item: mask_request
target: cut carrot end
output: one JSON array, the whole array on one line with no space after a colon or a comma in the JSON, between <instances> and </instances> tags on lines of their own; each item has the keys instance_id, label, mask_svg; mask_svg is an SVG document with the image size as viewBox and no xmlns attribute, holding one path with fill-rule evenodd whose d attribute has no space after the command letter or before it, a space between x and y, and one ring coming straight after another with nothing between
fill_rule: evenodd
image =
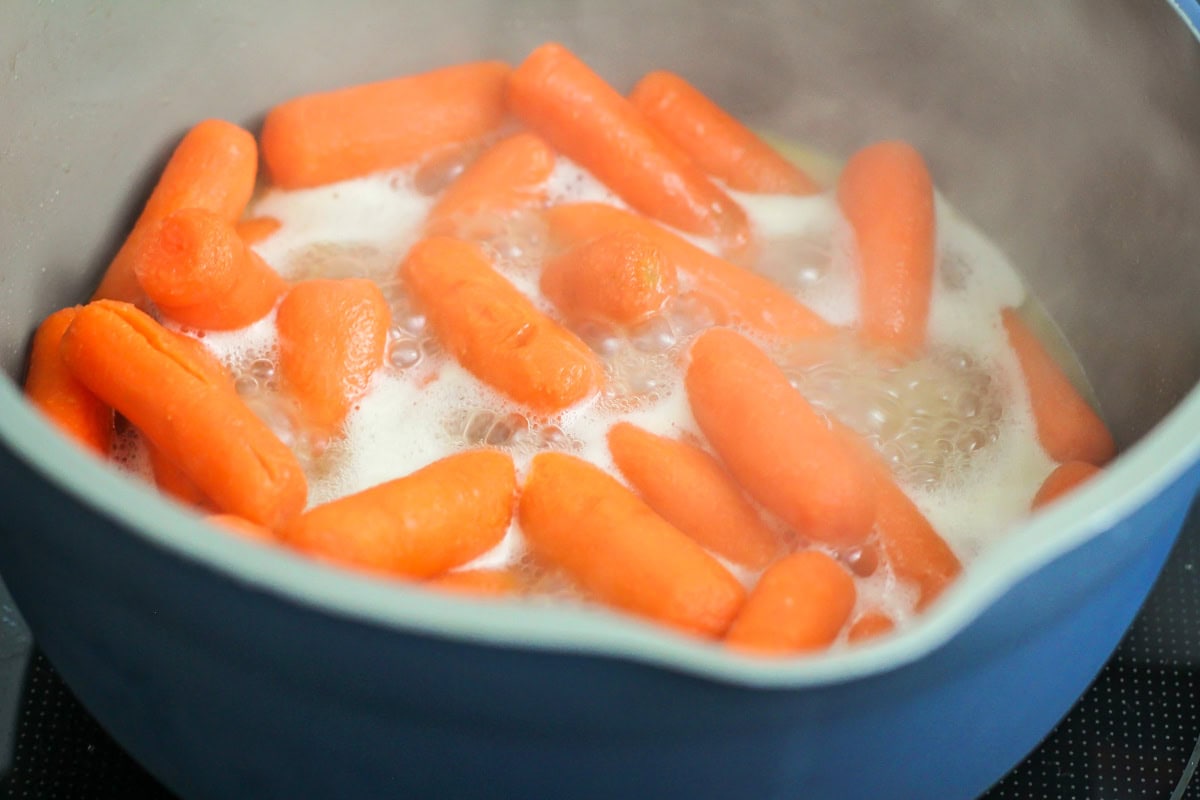
<instances>
[{"instance_id":1,"label":"cut carrot end","mask_svg":"<svg viewBox=\"0 0 1200 800\"><path fill-rule=\"evenodd\" d=\"M1037 510L1057 500L1074 490L1094 477L1102 471L1099 467L1087 462L1079 461L1075 461L1062 464L1055 468L1045 480L1037 492L1032 502L1032 509Z\"/></svg>"}]
</instances>

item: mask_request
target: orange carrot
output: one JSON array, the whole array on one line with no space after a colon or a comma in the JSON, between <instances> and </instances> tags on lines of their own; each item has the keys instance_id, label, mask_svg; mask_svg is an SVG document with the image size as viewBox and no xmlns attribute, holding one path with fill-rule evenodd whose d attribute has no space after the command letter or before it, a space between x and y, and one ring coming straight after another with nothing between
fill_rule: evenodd
<instances>
[{"instance_id":1,"label":"orange carrot","mask_svg":"<svg viewBox=\"0 0 1200 800\"><path fill-rule=\"evenodd\" d=\"M402 277L412 295L427 314L432 330L466 369L512 399L540 413L554 413L595 394L603 381L603 369L595 355L574 335L537 310L530 301L491 268L488 258L476 245L444 237L430 237L413 246L401 267Z\"/></svg>"},{"instance_id":2,"label":"orange carrot","mask_svg":"<svg viewBox=\"0 0 1200 800\"><path fill-rule=\"evenodd\" d=\"M144 296L134 273L133 255L139 240L153 225L172 213L185 208L204 208L232 224L241 216L254 190L257 170L257 150L253 136L242 128L221 120L210 119L199 123L186 134L172 155L132 231L100 282L92 299L111 299L139 303Z\"/></svg>"},{"instance_id":3,"label":"orange carrot","mask_svg":"<svg viewBox=\"0 0 1200 800\"><path fill-rule=\"evenodd\" d=\"M219 511L237 514L266 527L274 527L300 512L306 502L306 481L296 457L238 397L231 381L214 378L210 365L197 358L194 349L132 305L113 301L96 301L80 309L60 344L62 357L73 374L97 396L127 418L210 498Z\"/></svg>"},{"instance_id":4,"label":"orange carrot","mask_svg":"<svg viewBox=\"0 0 1200 800\"><path fill-rule=\"evenodd\" d=\"M206 508L210 505L207 498L187 475L157 447L147 441L146 447L156 486L160 491L185 505Z\"/></svg>"},{"instance_id":5,"label":"orange carrot","mask_svg":"<svg viewBox=\"0 0 1200 800\"><path fill-rule=\"evenodd\" d=\"M523 583L520 577L511 570L501 569L469 569L449 572L425 583L427 587L479 597L501 597L521 594L523 590Z\"/></svg>"},{"instance_id":6,"label":"orange carrot","mask_svg":"<svg viewBox=\"0 0 1200 800\"><path fill-rule=\"evenodd\" d=\"M833 326L772 282L719 257L714 256L643 217L608 205L597 203L581 203L556 206L544 212L552 247L573 247L603 235L619 232L637 232L650 240L680 275L688 277L698 293L723 310L728 322L748 327L763 335L791 340L827 336L836 331Z\"/></svg>"},{"instance_id":7,"label":"orange carrot","mask_svg":"<svg viewBox=\"0 0 1200 800\"><path fill-rule=\"evenodd\" d=\"M185 325L202 329L225 330L241 328L262 318L272 309L287 287L285 281L241 240L233 225L219 216L203 209L190 208L175 212L149 228L134 247L132 258L135 275L146 294L163 315Z\"/></svg>"},{"instance_id":8,"label":"orange carrot","mask_svg":"<svg viewBox=\"0 0 1200 800\"><path fill-rule=\"evenodd\" d=\"M317 186L411 164L437 148L476 139L497 128L505 118L504 86L511 69L505 64L493 61L463 64L419 74L300 97L277 106L268 113L261 132L263 158L273 184L286 189Z\"/></svg>"},{"instance_id":9,"label":"orange carrot","mask_svg":"<svg viewBox=\"0 0 1200 800\"><path fill-rule=\"evenodd\" d=\"M235 227L237 234L246 246L251 246L270 237L282 227L282 223L274 217L265 216L245 219L236 223Z\"/></svg>"},{"instance_id":10,"label":"orange carrot","mask_svg":"<svg viewBox=\"0 0 1200 800\"><path fill-rule=\"evenodd\" d=\"M1100 468L1087 462L1077 461L1062 463L1046 478L1036 494L1032 502L1032 509L1035 510L1051 503L1077 488L1100 472Z\"/></svg>"},{"instance_id":11,"label":"orange carrot","mask_svg":"<svg viewBox=\"0 0 1200 800\"><path fill-rule=\"evenodd\" d=\"M1104 422L1080 395L1042 344L1013 309L1005 309L1002 317L1009 341L1019 361L1025 380L1040 442L1052 459L1059 462L1084 461L1099 466L1106 464L1115 454L1114 441Z\"/></svg>"},{"instance_id":12,"label":"orange carrot","mask_svg":"<svg viewBox=\"0 0 1200 800\"><path fill-rule=\"evenodd\" d=\"M711 455L692 445L650 433L627 422L621 422L610 429L607 437L609 448L617 467L656 513L700 544L733 562L760 569L772 561L780 550L780 541L742 494L741 489Z\"/></svg>"},{"instance_id":13,"label":"orange carrot","mask_svg":"<svg viewBox=\"0 0 1200 800\"><path fill-rule=\"evenodd\" d=\"M562 568L588 593L608 605L699 635L713 637L722 634L743 602L745 592L738 581L717 561L692 540L664 520L616 480L589 463L563 453L543 452L534 457L519 503L520 522L530 548L537 557Z\"/></svg>"},{"instance_id":14,"label":"orange carrot","mask_svg":"<svg viewBox=\"0 0 1200 800\"><path fill-rule=\"evenodd\" d=\"M736 250L748 243L748 222L742 209L614 89L563 46L551 43L535 49L508 79L508 101L511 109L555 148L588 169L637 210L687 232L717 238Z\"/></svg>"},{"instance_id":15,"label":"orange carrot","mask_svg":"<svg viewBox=\"0 0 1200 800\"><path fill-rule=\"evenodd\" d=\"M869 609L860 615L850 626L847 636L850 643L857 643L889 633L895 629L895 622L890 616L878 609Z\"/></svg>"},{"instance_id":16,"label":"orange carrot","mask_svg":"<svg viewBox=\"0 0 1200 800\"><path fill-rule=\"evenodd\" d=\"M542 292L569 320L606 320L622 325L634 324L660 310L679 291L675 265L664 256L656 243L639 231L619 230L586 242L546 262L542 270L540 285Z\"/></svg>"},{"instance_id":17,"label":"orange carrot","mask_svg":"<svg viewBox=\"0 0 1200 800\"><path fill-rule=\"evenodd\" d=\"M781 155L749 129L680 76L666 71L655 71L643 77L630 94L629 100L653 124L685 152L707 173L722 180L733 189L749 192L805 195L817 192L819 187L802 170Z\"/></svg>"},{"instance_id":18,"label":"orange carrot","mask_svg":"<svg viewBox=\"0 0 1200 800\"><path fill-rule=\"evenodd\" d=\"M742 609L726 635L726 643L739 650L778 655L823 650L834 641L849 617L856 601L856 590L853 578L836 560L818 551L801 551L788 556L767 569L749 595Z\"/></svg>"},{"instance_id":19,"label":"orange carrot","mask_svg":"<svg viewBox=\"0 0 1200 800\"><path fill-rule=\"evenodd\" d=\"M837 190L839 204L854 233L860 266L860 295L863 335L869 342L893 347L904 353L915 353L925 341L934 270L934 201L932 181L921 155L904 142L882 142L862 149L851 158L842 171Z\"/></svg>"},{"instance_id":20,"label":"orange carrot","mask_svg":"<svg viewBox=\"0 0 1200 800\"><path fill-rule=\"evenodd\" d=\"M280 370L285 388L300 404L305 421L323 435L332 435L340 427L353 404L364 394L372 376L383 364L391 318L389 307L379 287L368 279L306 280L293 286L279 306L276 321L279 336Z\"/></svg>"},{"instance_id":21,"label":"orange carrot","mask_svg":"<svg viewBox=\"0 0 1200 800\"><path fill-rule=\"evenodd\" d=\"M230 531L256 540L272 542L277 541L277 537L271 530L250 521L242 517L230 514L214 514L206 518L209 523Z\"/></svg>"},{"instance_id":22,"label":"orange carrot","mask_svg":"<svg viewBox=\"0 0 1200 800\"><path fill-rule=\"evenodd\" d=\"M516 489L515 469L509 455L493 451L482 450L460 453L442 459L412 473L308 510L282 530L282 538L293 547L331 561L376 572L421 579L432 577L472 560L496 545L505 535L511 519Z\"/></svg>"},{"instance_id":23,"label":"orange carrot","mask_svg":"<svg viewBox=\"0 0 1200 800\"><path fill-rule=\"evenodd\" d=\"M27 398L60 430L82 446L103 457L109 456L114 430L113 411L72 375L60 356L60 341L78 312L78 307L61 309L50 315L42 322L34 336L24 388Z\"/></svg>"},{"instance_id":24,"label":"orange carrot","mask_svg":"<svg viewBox=\"0 0 1200 800\"><path fill-rule=\"evenodd\" d=\"M545 184L554 167L554 153L539 137L530 133L520 133L499 142L476 160L447 189L429 213L426 230L430 234L454 234L459 222L482 213L506 214L524 208L539 206L544 203L546 195Z\"/></svg>"},{"instance_id":25,"label":"orange carrot","mask_svg":"<svg viewBox=\"0 0 1200 800\"><path fill-rule=\"evenodd\" d=\"M693 344L685 381L689 402L697 423L729 470L747 492L802 535L840 548L860 544L871 530L875 514L875 493L870 474L848 445L840 440L768 357L746 338L728 329L715 328L702 333Z\"/></svg>"}]
</instances>

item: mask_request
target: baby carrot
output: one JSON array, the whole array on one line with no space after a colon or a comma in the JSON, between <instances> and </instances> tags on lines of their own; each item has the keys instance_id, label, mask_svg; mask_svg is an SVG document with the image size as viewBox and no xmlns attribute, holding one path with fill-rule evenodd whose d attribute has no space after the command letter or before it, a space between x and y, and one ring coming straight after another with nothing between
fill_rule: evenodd
<instances>
[{"instance_id":1,"label":"baby carrot","mask_svg":"<svg viewBox=\"0 0 1200 800\"><path fill-rule=\"evenodd\" d=\"M508 455L494 451L480 450L451 455L408 475L310 509L283 529L281 538L293 547L324 559L381 573L422 579L432 577L474 559L497 544L504 536L510 523L516 491L515 465Z\"/></svg>"},{"instance_id":2,"label":"baby carrot","mask_svg":"<svg viewBox=\"0 0 1200 800\"><path fill-rule=\"evenodd\" d=\"M850 643L857 643L883 635L895 629L895 623L891 617L878 609L869 609L851 623L847 636Z\"/></svg>"},{"instance_id":3,"label":"baby carrot","mask_svg":"<svg viewBox=\"0 0 1200 800\"><path fill-rule=\"evenodd\" d=\"M173 213L150 228L135 246L132 258L135 274L143 290L163 315L184 325L201 329L226 330L241 328L262 318L272 309L286 288L286 282L239 238L233 224L210 211L189 207Z\"/></svg>"},{"instance_id":4,"label":"baby carrot","mask_svg":"<svg viewBox=\"0 0 1200 800\"><path fill-rule=\"evenodd\" d=\"M624 325L634 324L660 310L678 291L675 264L665 257L653 240L634 230L619 230L581 244L546 262L541 273L540 289L565 317L576 320L605 320Z\"/></svg>"},{"instance_id":5,"label":"baby carrot","mask_svg":"<svg viewBox=\"0 0 1200 800\"><path fill-rule=\"evenodd\" d=\"M907 143L895 141L876 143L857 152L844 167L837 186L838 203L854 234L860 266L860 297L863 335L869 342L893 347L904 353L914 353L924 343L931 299L934 263L934 197L931 177L920 154Z\"/></svg>"},{"instance_id":6,"label":"baby carrot","mask_svg":"<svg viewBox=\"0 0 1200 800\"><path fill-rule=\"evenodd\" d=\"M481 597L496 597L517 595L523 592L523 583L517 574L508 569L469 569L449 572L425 582L425 586L455 593Z\"/></svg>"},{"instance_id":7,"label":"baby carrot","mask_svg":"<svg viewBox=\"0 0 1200 800\"><path fill-rule=\"evenodd\" d=\"M298 401L305 421L323 435L332 435L340 427L353 404L364 394L372 376L383 364L391 318L389 307L379 287L368 279L321 279L301 282L292 287L279 306L276 319L279 338L279 366L284 387Z\"/></svg>"},{"instance_id":8,"label":"baby carrot","mask_svg":"<svg viewBox=\"0 0 1200 800\"><path fill-rule=\"evenodd\" d=\"M836 560L818 551L801 551L788 556L767 569L749 595L740 613L734 621L725 638L727 644L739 650L778 655L823 650L834 641L851 614L856 600L856 588L852 577Z\"/></svg>"},{"instance_id":9,"label":"baby carrot","mask_svg":"<svg viewBox=\"0 0 1200 800\"><path fill-rule=\"evenodd\" d=\"M685 380L690 405L699 426L730 472L751 496L804 536L839 547L859 545L871 530L875 515L875 492L871 475L846 443L833 433L826 422L790 384L786 376L761 350L741 335L728 329L714 328L703 333L694 341Z\"/></svg>"},{"instance_id":10,"label":"baby carrot","mask_svg":"<svg viewBox=\"0 0 1200 800\"><path fill-rule=\"evenodd\" d=\"M80 309L62 339L61 352L67 367L86 387L130 421L211 499L219 511L237 514L266 527L274 527L301 511L306 501L306 481L296 457L239 398L230 381L216 378L209 364L197 359L194 349L130 304L98 300Z\"/></svg>"},{"instance_id":11,"label":"baby carrot","mask_svg":"<svg viewBox=\"0 0 1200 800\"><path fill-rule=\"evenodd\" d=\"M689 233L713 237L735 249L748 243L748 222L742 209L709 179L689 158L651 125L634 106L568 50L552 42L536 49L512 72L508 82L508 104L514 112L559 151L589 170L635 209Z\"/></svg>"},{"instance_id":12,"label":"baby carrot","mask_svg":"<svg viewBox=\"0 0 1200 800\"><path fill-rule=\"evenodd\" d=\"M478 246L446 237L430 237L413 246L400 269L403 279L412 295L426 312L433 331L466 369L502 393L540 413L554 413L595 394L603 381L603 369L596 357L579 338L544 315L490 266L489 259Z\"/></svg>"},{"instance_id":13,"label":"baby carrot","mask_svg":"<svg viewBox=\"0 0 1200 800\"><path fill-rule=\"evenodd\" d=\"M707 252L639 215L600 203L580 203L555 206L544 212L552 245L560 247L574 246L603 235L625 231L638 232L656 245L667 261L693 284L695 290L723 309L729 323L746 326L763 335L791 340L831 335L836 328L769 280Z\"/></svg>"},{"instance_id":14,"label":"baby carrot","mask_svg":"<svg viewBox=\"0 0 1200 800\"><path fill-rule=\"evenodd\" d=\"M1099 473L1101 469L1090 463L1081 461L1072 461L1061 464L1049 474L1037 492L1032 502L1032 509L1035 510L1051 503L1078 487Z\"/></svg>"},{"instance_id":15,"label":"baby carrot","mask_svg":"<svg viewBox=\"0 0 1200 800\"><path fill-rule=\"evenodd\" d=\"M62 309L50 315L42 322L34 336L24 388L27 398L60 430L81 445L102 457L109 455L114 429L113 411L70 373L60 354L60 341L78 312L78 307Z\"/></svg>"},{"instance_id":16,"label":"baby carrot","mask_svg":"<svg viewBox=\"0 0 1200 800\"><path fill-rule=\"evenodd\" d=\"M720 179L733 189L748 192L804 195L818 192L818 187L808 175L680 76L666 71L648 73L639 81L629 96L630 101L654 125L686 153L705 172Z\"/></svg>"},{"instance_id":17,"label":"baby carrot","mask_svg":"<svg viewBox=\"0 0 1200 800\"><path fill-rule=\"evenodd\" d=\"M145 443L156 486L163 493L186 505L203 508L209 506L209 501L190 478L155 446L149 442Z\"/></svg>"},{"instance_id":18,"label":"baby carrot","mask_svg":"<svg viewBox=\"0 0 1200 800\"><path fill-rule=\"evenodd\" d=\"M607 439L610 451L619 470L655 512L703 546L731 561L753 568L764 568L780 551L780 541L742 494L741 489L711 455L689 444L653 434L626 422L621 422L610 429Z\"/></svg>"},{"instance_id":19,"label":"baby carrot","mask_svg":"<svg viewBox=\"0 0 1200 800\"><path fill-rule=\"evenodd\" d=\"M206 518L209 523L238 534L262 541L277 541L275 534L270 530L239 516L230 514L214 514Z\"/></svg>"},{"instance_id":20,"label":"baby carrot","mask_svg":"<svg viewBox=\"0 0 1200 800\"><path fill-rule=\"evenodd\" d=\"M546 197L545 184L554 167L554 152L537 136L528 132L517 134L499 142L478 158L447 189L429 213L426 230L430 234L453 234L459 221L487 212L501 214L541 205Z\"/></svg>"},{"instance_id":21,"label":"baby carrot","mask_svg":"<svg viewBox=\"0 0 1200 800\"><path fill-rule=\"evenodd\" d=\"M203 208L232 223L240 217L254 190L257 171L257 151L254 137L242 128L222 120L210 119L199 123L186 134L170 158L132 231L100 282L92 299L111 299L139 303L144 296L134 273L133 254L141 237L156 223L175 211L185 208Z\"/></svg>"},{"instance_id":22,"label":"baby carrot","mask_svg":"<svg viewBox=\"0 0 1200 800\"><path fill-rule=\"evenodd\" d=\"M270 237L282 227L282 223L274 217L265 216L245 219L236 223L235 227L237 234L246 246L251 246Z\"/></svg>"},{"instance_id":23,"label":"baby carrot","mask_svg":"<svg viewBox=\"0 0 1200 800\"><path fill-rule=\"evenodd\" d=\"M617 481L586 461L562 453L544 452L534 457L519 503L520 522L528 543L536 557L562 568L586 591L602 602L686 631L709 637L721 636L743 602L744 590L734 576L690 538L672 526Z\"/></svg>"},{"instance_id":24,"label":"baby carrot","mask_svg":"<svg viewBox=\"0 0 1200 800\"><path fill-rule=\"evenodd\" d=\"M411 164L437 148L476 139L497 128L505 118L504 85L511 68L500 62L490 61L457 65L420 74L303 96L278 105L268 113L261 132L263 158L273 184L285 189L317 186Z\"/></svg>"},{"instance_id":25,"label":"baby carrot","mask_svg":"<svg viewBox=\"0 0 1200 800\"><path fill-rule=\"evenodd\" d=\"M1040 442L1052 459L1059 462L1084 461L1101 467L1115 455L1114 441L1105 424L1076 390L1050 354L1013 309L1007 309L1001 314L1009 342L1019 361L1025 380Z\"/></svg>"}]
</instances>

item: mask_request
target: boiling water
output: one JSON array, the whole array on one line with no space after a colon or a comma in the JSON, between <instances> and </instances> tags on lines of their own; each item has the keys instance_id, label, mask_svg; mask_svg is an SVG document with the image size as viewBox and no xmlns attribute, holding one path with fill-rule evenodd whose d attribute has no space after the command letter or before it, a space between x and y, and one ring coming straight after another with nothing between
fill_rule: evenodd
<instances>
[{"instance_id":1,"label":"boiling water","mask_svg":"<svg viewBox=\"0 0 1200 800\"><path fill-rule=\"evenodd\" d=\"M250 215L276 217L283 226L254 249L286 278L366 276L380 283L394 314L386 363L346 421L344 438L314 447L295 426L295 411L276 387L274 315L238 332L203 334L203 343L230 366L245 399L302 457L310 481L310 504L323 503L413 471L449 454L481 445L511 452L520 474L539 450L563 450L582 456L620 479L606 447L605 433L622 418L657 434L703 442L686 400L681 369L691 339L715 320L712 309L683 282L681 295L660 313L629 331L589 324L575 330L605 363L609 379L602 395L551 418L535 419L476 379L443 352L395 276L404 255L416 238L444 176L398 171L303 191L268 190L254 201ZM937 201L938 263L929 323L929 353L913 362L889 361L857 344L852 336L770 349L771 355L814 407L859 431L891 464L897 480L965 564L1021 517L1053 464L1036 441L1027 395L1000 323L1001 308L1036 309L1019 278L1001 252L939 197ZM753 268L788 290L831 322L851 328L857 321L857 283L852 240L830 193L811 197L735 195L755 227L762 249ZM466 234L484 244L502 274L546 312L555 313L537 291L538 271L548 243L539 215L532 213L478 220ZM881 606L900 621L910 615L915 595L887 572L860 561L861 552L833 553L858 572L860 607ZM548 184L550 203L592 201L622 205L620 200L579 166L562 157ZM530 566L516 522L501 544L469 566ZM551 573L532 575L540 591L555 597L572 597L566 582ZM129 466L145 471L144 457L135 442L120 440ZM1051 331L1043 315L1032 314L1035 330ZM1063 342L1052 341L1051 352L1070 355ZM450 162L438 168L451 176L461 166ZM1068 375L1083 376L1076 363L1067 360ZM733 569L749 585L757 575ZM715 250L713 242L692 239L699 246Z\"/></svg>"}]
</instances>

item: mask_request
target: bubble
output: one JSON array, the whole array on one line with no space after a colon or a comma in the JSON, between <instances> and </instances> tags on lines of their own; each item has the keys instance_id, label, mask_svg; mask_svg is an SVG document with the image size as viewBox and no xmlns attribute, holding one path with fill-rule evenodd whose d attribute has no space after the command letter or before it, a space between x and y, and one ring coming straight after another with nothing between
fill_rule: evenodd
<instances>
[{"instance_id":1,"label":"bubble","mask_svg":"<svg viewBox=\"0 0 1200 800\"><path fill-rule=\"evenodd\" d=\"M874 547L864 546L857 546L849 549L840 554L840 560L856 575L860 577L868 577L874 574L879 564L878 554Z\"/></svg>"},{"instance_id":2,"label":"bubble","mask_svg":"<svg viewBox=\"0 0 1200 800\"><path fill-rule=\"evenodd\" d=\"M604 356L612 356L616 354L622 345L615 329L599 321L586 320L576 324L573 330L588 347L598 354Z\"/></svg>"},{"instance_id":3,"label":"bubble","mask_svg":"<svg viewBox=\"0 0 1200 800\"><path fill-rule=\"evenodd\" d=\"M400 327L406 332L415 336L419 336L425 332L427 325L427 319L424 313L414 312L401 315L400 322Z\"/></svg>"},{"instance_id":4,"label":"bubble","mask_svg":"<svg viewBox=\"0 0 1200 800\"><path fill-rule=\"evenodd\" d=\"M511 444L521 434L529 430L529 422L525 417L519 414L512 413L494 421L484 438L484 443L490 446L501 446Z\"/></svg>"},{"instance_id":5,"label":"bubble","mask_svg":"<svg viewBox=\"0 0 1200 800\"><path fill-rule=\"evenodd\" d=\"M675 334L668 320L662 315L656 314L651 316L633 328L630 333L630 340L633 346L641 352L655 354L664 353L674 347L677 341Z\"/></svg>"},{"instance_id":6,"label":"bubble","mask_svg":"<svg viewBox=\"0 0 1200 800\"><path fill-rule=\"evenodd\" d=\"M249 364L248 371L251 376L260 380L269 380L275 376L276 372L276 365L274 361L264 358L257 358Z\"/></svg>"},{"instance_id":7,"label":"bubble","mask_svg":"<svg viewBox=\"0 0 1200 800\"><path fill-rule=\"evenodd\" d=\"M417 341L410 339L398 339L389 346L388 353L388 361L394 367L401 370L407 369L417 365L422 360L422 351L421 346Z\"/></svg>"},{"instance_id":8,"label":"bubble","mask_svg":"<svg viewBox=\"0 0 1200 800\"><path fill-rule=\"evenodd\" d=\"M764 243L754 267L755 271L787 290L794 292L815 286L826 276L832 266L832 251L828 235L812 234L801 234L795 236L772 238Z\"/></svg>"},{"instance_id":9,"label":"bubble","mask_svg":"<svg viewBox=\"0 0 1200 800\"><path fill-rule=\"evenodd\" d=\"M486 410L479 410L470 415L463 431L462 437L466 444L474 446L484 443L496 420L496 414Z\"/></svg>"},{"instance_id":10,"label":"bubble","mask_svg":"<svg viewBox=\"0 0 1200 800\"><path fill-rule=\"evenodd\" d=\"M259 382L253 375L238 375L234 382L234 388L239 395L244 397L253 395L258 392L260 387Z\"/></svg>"},{"instance_id":11,"label":"bubble","mask_svg":"<svg viewBox=\"0 0 1200 800\"><path fill-rule=\"evenodd\" d=\"M716 324L718 319L717 311L711 303L702 296L694 292L690 292L677 297L670 305L667 311L671 327L679 339L686 339Z\"/></svg>"},{"instance_id":12,"label":"bubble","mask_svg":"<svg viewBox=\"0 0 1200 800\"><path fill-rule=\"evenodd\" d=\"M458 178L473 161L480 155L482 148L477 142L465 145L451 146L440 150L429 157L417 169L412 178L413 187L420 193L426 196L433 196L439 194Z\"/></svg>"}]
</instances>

